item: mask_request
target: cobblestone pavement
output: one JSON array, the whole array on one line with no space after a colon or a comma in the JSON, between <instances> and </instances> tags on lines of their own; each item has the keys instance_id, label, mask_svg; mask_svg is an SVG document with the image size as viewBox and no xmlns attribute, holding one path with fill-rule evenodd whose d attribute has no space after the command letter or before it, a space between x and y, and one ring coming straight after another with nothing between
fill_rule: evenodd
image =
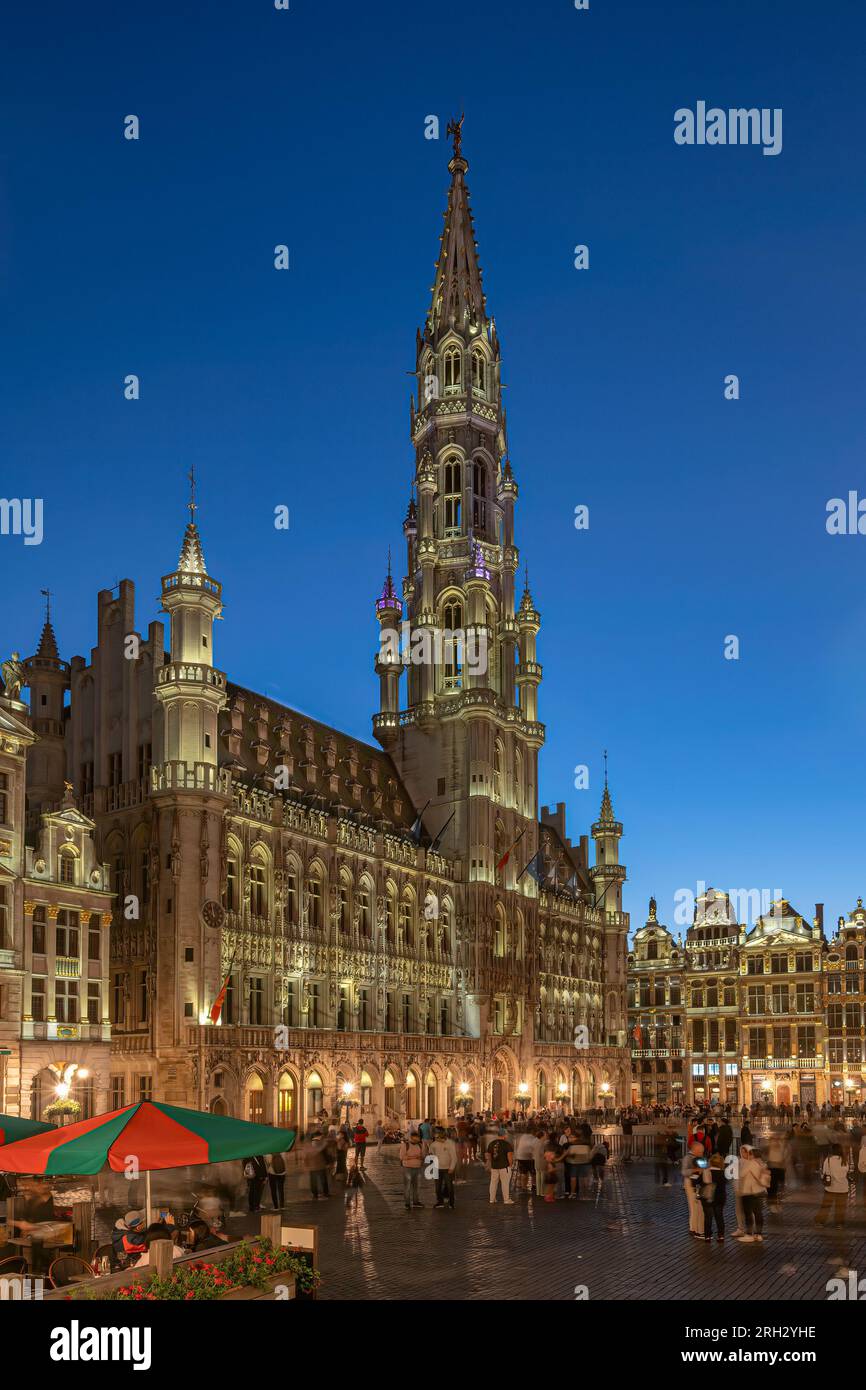
<instances>
[{"instance_id":1,"label":"cobblestone pavement","mask_svg":"<svg viewBox=\"0 0 866 1390\"><path fill-rule=\"evenodd\" d=\"M468 1183L456 1187L456 1210L433 1210L433 1183L420 1181L424 1209L405 1212L397 1150L386 1148L381 1158L374 1147L368 1154L368 1181L353 1209L345 1206L343 1185L332 1182L330 1200L311 1201L305 1175L297 1170L288 1179L286 1216L295 1223L319 1225L321 1298L329 1300L574 1300L576 1286L585 1285L590 1300L826 1300L826 1281L850 1267L866 1277L866 1210L861 1197L848 1202L846 1230L816 1227L813 1219L822 1194L819 1182L786 1194L781 1214L765 1213L764 1243L744 1245L728 1236L723 1246L695 1241L687 1232L686 1201L678 1174L672 1172L670 1189L654 1186L651 1162L609 1163L602 1199L546 1203L517 1196L514 1207L489 1206L487 1180L480 1164L471 1165ZM735 1227L733 1194L729 1192L726 1213L729 1233Z\"/></svg>"}]
</instances>

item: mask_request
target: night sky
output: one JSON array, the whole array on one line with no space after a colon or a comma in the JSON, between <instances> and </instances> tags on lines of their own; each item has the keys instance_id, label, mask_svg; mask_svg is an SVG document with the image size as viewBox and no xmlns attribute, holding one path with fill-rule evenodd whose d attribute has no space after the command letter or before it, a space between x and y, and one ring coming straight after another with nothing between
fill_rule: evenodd
<instances>
[{"instance_id":1,"label":"night sky","mask_svg":"<svg viewBox=\"0 0 866 1390\"><path fill-rule=\"evenodd\" d=\"M158 614L159 578L177 563L190 465L197 469L204 554L226 597L214 660L231 678L368 740L377 700L374 605L391 545L402 575L402 526L412 474L408 406L416 329L426 313L448 183L445 121L465 109L463 145L489 304L502 339L511 462L520 488L516 533L541 619L542 801L566 800L574 839L596 818L606 746L615 811L625 824L626 905L640 925L650 892L671 924L676 890L706 884L784 893L808 919L821 899L830 925L866 891L864 839L866 676L866 535L828 536L827 501L865 490L864 449L865 10L859 2L640 3L486 0L448 7L293 0L287 13L270 2L71 6L50 1L7 14L0 72L0 288L4 326L2 493L44 499L44 543L1 536L2 651L32 652L42 623L41 587L51 587L61 655L87 654L96 637L96 591L127 575L136 581L140 631ZM675 144L674 111L697 104L783 109L783 151ZM274 245L289 245L291 270L274 271ZM126 374L140 375L141 400L124 400ZM590 269L573 268L575 244L590 246ZM724 400L724 377L739 375L740 400ZM590 790L574 789L574 767L589 764ZM140 140L123 139L126 115L140 117ZM289 531L273 529L276 505L290 507ZM590 507L590 530L574 530L576 505ZM726 635L740 638L740 660L723 659ZM423 138L428 115L440 116L442 139Z\"/></svg>"}]
</instances>

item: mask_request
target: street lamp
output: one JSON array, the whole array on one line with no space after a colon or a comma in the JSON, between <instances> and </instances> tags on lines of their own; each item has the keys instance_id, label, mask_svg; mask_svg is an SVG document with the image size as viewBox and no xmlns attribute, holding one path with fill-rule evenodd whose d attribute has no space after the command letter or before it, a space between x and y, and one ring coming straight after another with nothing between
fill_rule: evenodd
<instances>
[{"instance_id":1,"label":"street lamp","mask_svg":"<svg viewBox=\"0 0 866 1390\"><path fill-rule=\"evenodd\" d=\"M353 1098L354 1085L350 1082L344 1082L342 1088L342 1097L339 1103L339 1107L342 1112L342 1106L346 1107L345 1122L348 1126L349 1120L350 1108L356 1103Z\"/></svg>"},{"instance_id":2,"label":"street lamp","mask_svg":"<svg viewBox=\"0 0 866 1390\"><path fill-rule=\"evenodd\" d=\"M468 1083L463 1081L458 1084L458 1097L457 1104L463 1106L464 1119L465 1118L469 1104L472 1098Z\"/></svg>"},{"instance_id":3,"label":"street lamp","mask_svg":"<svg viewBox=\"0 0 866 1390\"><path fill-rule=\"evenodd\" d=\"M557 1094L560 1104L564 1105L568 1097L569 1093L568 1084L564 1081L560 1081L557 1086Z\"/></svg>"},{"instance_id":4,"label":"street lamp","mask_svg":"<svg viewBox=\"0 0 866 1390\"><path fill-rule=\"evenodd\" d=\"M522 1107L522 1113L525 1115L529 1100L529 1084L525 1081L521 1081L518 1085L517 1094L515 1098Z\"/></svg>"}]
</instances>

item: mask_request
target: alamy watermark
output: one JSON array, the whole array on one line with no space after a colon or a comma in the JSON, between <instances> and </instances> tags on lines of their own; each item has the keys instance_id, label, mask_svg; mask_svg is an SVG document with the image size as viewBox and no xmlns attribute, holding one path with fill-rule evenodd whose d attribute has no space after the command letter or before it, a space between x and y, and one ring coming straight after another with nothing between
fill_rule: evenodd
<instances>
[{"instance_id":1,"label":"alamy watermark","mask_svg":"<svg viewBox=\"0 0 866 1390\"><path fill-rule=\"evenodd\" d=\"M680 145L761 145L765 156L776 156L782 151L782 108L728 108L708 107L706 101L698 100L694 112L689 108L678 108L674 114L674 141Z\"/></svg>"}]
</instances>

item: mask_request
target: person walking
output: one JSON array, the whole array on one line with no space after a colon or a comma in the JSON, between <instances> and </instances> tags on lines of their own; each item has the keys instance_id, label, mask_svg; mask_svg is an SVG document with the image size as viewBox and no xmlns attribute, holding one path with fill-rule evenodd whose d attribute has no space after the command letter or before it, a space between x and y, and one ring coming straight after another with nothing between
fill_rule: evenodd
<instances>
[{"instance_id":1,"label":"person walking","mask_svg":"<svg viewBox=\"0 0 866 1390\"><path fill-rule=\"evenodd\" d=\"M435 1196L434 1209L443 1209L446 1204L454 1211L454 1183L459 1161L457 1146L453 1139L447 1136L444 1128L439 1127L435 1132L435 1136L429 1147L429 1154L436 1159Z\"/></svg>"},{"instance_id":2,"label":"person walking","mask_svg":"<svg viewBox=\"0 0 866 1390\"><path fill-rule=\"evenodd\" d=\"M272 1204L275 1211L281 1210L285 1203L284 1194L285 1189L286 1165L283 1155L279 1153L270 1155L266 1161L267 1176Z\"/></svg>"},{"instance_id":3,"label":"person walking","mask_svg":"<svg viewBox=\"0 0 866 1390\"><path fill-rule=\"evenodd\" d=\"M243 1175L247 1182L248 1198L248 1206L250 1213L258 1212L260 1208L261 1195L267 1178L267 1168L264 1158L260 1156L250 1156L243 1161Z\"/></svg>"},{"instance_id":4,"label":"person walking","mask_svg":"<svg viewBox=\"0 0 866 1390\"><path fill-rule=\"evenodd\" d=\"M741 1145L737 1183L742 1202L744 1234L737 1237L742 1243L763 1242L763 1209L764 1195L770 1184L770 1173L763 1161L750 1145Z\"/></svg>"},{"instance_id":5,"label":"person walking","mask_svg":"<svg viewBox=\"0 0 866 1390\"><path fill-rule=\"evenodd\" d=\"M355 1162L362 1172L365 1170L365 1159L367 1144L369 1137L369 1133L362 1119L359 1119L355 1126L353 1136L353 1140L355 1151Z\"/></svg>"},{"instance_id":6,"label":"person walking","mask_svg":"<svg viewBox=\"0 0 866 1390\"><path fill-rule=\"evenodd\" d=\"M404 1203L406 1211L423 1206L419 1192L419 1179L424 1157L424 1146L419 1132L414 1131L400 1144L399 1159L403 1170L404 1184Z\"/></svg>"},{"instance_id":7,"label":"person walking","mask_svg":"<svg viewBox=\"0 0 866 1390\"><path fill-rule=\"evenodd\" d=\"M381 1119L376 1122L375 1135L377 1143L377 1156L381 1158L383 1155L383 1150L385 1135L385 1129Z\"/></svg>"},{"instance_id":8,"label":"person walking","mask_svg":"<svg viewBox=\"0 0 866 1390\"><path fill-rule=\"evenodd\" d=\"M634 1122L630 1112L626 1112L621 1118L620 1123L623 1138L622 1159L623 1163L630 1163L632 1156Z\"/></svg>"},{"instance_id":9,"label":"person walking","mask_svg":"<svg viewBox=\"0 0 866 1390\"><path fill-rule=\"evenodd\" d=\"M849 1188L848 1171L842 1156L841 1147L835 1143L830 1146L830 1151L823 1161L821 1168L821 1175L824 1186L820 1208L815 1218L815 1224L825 1226L832 1208L834 1228L842 1228L845 1224L845 1211Z\"/></svg>"},{"instance_id":10,"label":"person walking","mask_svg":"<svg viewBox=\"0 0 866 1390\"><path fill-rule=\"evenodd\" d=\"M312 1200L316 1200L320 1197L329 1198L328 1171L330 1160L330 1148L331 1142L321 1129L316 1129L311 1136L309 1146L304 1155L304 1163L309 1175Z\"/></svg>"},{"instance_id":11,"label":"person walking","mask_svg":"<svg viewBox=\"0 0 866 1390\"><path fill-rule=\"evenodd\" d=\"M489 1202L495 1205L497 1190L501 1188L503 1205L514 1205L510 1195L510 1185L511 1171L514 1160L514 1151L510 1140L506 1136L493 1133L488 1140L485 1153L485 1163L490 1175Z\"/></svg>"}]
</instances>

